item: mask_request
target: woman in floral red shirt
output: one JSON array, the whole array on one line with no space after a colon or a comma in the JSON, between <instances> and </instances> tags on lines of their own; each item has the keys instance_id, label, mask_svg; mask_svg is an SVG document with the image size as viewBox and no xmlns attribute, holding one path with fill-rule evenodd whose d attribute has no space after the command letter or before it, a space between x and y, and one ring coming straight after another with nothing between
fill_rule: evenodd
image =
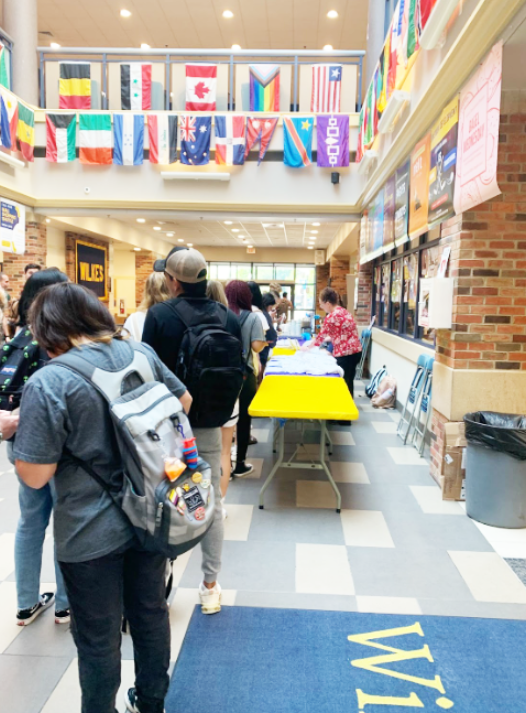
<instances>
[{"instance_id":1,"label":"woman in floral red shirt","mask_svg":"<svg viewBox=\"0 0 526 713\"><path fill-rule=\"evenodd\" d=\"M356 368L360 360L362 348L356 324L353 317L349 312L339 305L339 295L333 288L327 287L321 293L319 299L319 305L327 314L320 332L310 346L319 346L326 341L332 342L333 348L333 355L344 372L344 378L351 394L354 398L354 380Z\"/></svg>"}]
</instances>

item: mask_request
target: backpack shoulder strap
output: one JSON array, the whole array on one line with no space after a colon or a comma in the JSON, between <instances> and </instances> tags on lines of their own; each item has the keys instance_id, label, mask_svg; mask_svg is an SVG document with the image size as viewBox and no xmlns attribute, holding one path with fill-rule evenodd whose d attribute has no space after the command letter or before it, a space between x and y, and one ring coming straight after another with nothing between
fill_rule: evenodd
<instances>
[{"instance_id":1,"label":"backpack shoulder strap","mask_svg":"<svg viewBox=\"0 0 526 713\"><path fill-rule=\"evenodd\" d=\"M196 324L203 323L203 314L197 314L188 301L184 299L181 299L171 303L166 303L177 315L182 321L184 326L187 330ZM216 314L222 324L223 328L226 328L228 317L228 309L219 303L214 303L214 306L218 308Z\"/></svg>"},{"instance_id":2,"label":"backpack shoulder strap","mask_svg":"<svg viewBox=\"0 0 526 713\"><path fill-rule=\"evenodd\" d=\"M247 311L249 310L242 310L239 319L239 321L242 328L246 322L251 314L253 314L254 313Z\"/></svg>"}]
</instances>

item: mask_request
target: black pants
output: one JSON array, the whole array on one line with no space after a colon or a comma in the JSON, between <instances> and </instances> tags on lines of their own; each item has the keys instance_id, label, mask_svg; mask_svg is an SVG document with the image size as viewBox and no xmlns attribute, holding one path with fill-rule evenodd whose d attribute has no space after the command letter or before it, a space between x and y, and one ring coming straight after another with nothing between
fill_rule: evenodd
<instances>
[{"instance_id":1,"label":"black pants","mask_svg":"<svg viewBox=\"0 0 526 713\"><path fill-rule=\"evenodd\" d=\"M237 464L241 464L245 461L250 438L251 418L248 413L249 407L257 391L257 384L255 374L249 373L244 380L242 389L240 395L240 404L239 419L237 427Z\"/></svg>"},{"instance_id":2,"label":"black pants","mask_svg":"<svg viewBox=\"0 0 526 713\"><path fill-rule=\"evenodd\" d=\"M352 397L354 398L354 381L356 370L362 355L362 351L354 354L336 358L337 363L344 371L344 379L348 387Z\"/></svg>"},{"instance_id":3,"label":"black pants","mask_svg":"<svg viewBox=\"0 0 526 713\"><path fill-rule=\"evenodd\" d=\"M165 591L166 558L161 555L143 552L132 547L91 561L79 563L60 563L71 608L73 636L78 650L79 674L82 692L82 713L116 713L115 701L121 680L121 626L123 611L129 623L134 649L136 685L141 713L164 713L164 701L169 685L168 671L170 660L170 630Z\"/></svg>"}]
</instances>

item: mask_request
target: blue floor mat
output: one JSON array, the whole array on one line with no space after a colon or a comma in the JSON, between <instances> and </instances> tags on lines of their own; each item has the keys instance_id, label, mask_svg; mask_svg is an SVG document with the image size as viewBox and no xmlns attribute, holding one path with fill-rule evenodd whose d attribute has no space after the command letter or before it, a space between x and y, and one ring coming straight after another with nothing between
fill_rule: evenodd
<instances>
[{"instance_id":1,"label":"blue floor mat","mask_svg":"<svg viewBox=\"0 0 526 713\"><path fill-rule=\"evenodd\" d=\"M166 713L202 713L207 710L225 713L402 713L417 710L439 712L445 710L467 713L524 713L526 709L526 622L469 618L366 614L357 613L224 607L219 615L205 617L196 607L179 658L174 670L166 705Z\"/></svg>"}]
</instances>

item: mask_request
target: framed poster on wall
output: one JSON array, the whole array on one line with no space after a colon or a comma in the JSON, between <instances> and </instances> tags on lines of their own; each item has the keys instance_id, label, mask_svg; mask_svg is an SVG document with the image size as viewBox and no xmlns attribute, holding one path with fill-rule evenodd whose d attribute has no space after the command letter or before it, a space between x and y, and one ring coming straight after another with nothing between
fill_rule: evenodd
<instances>
[{"instance_id":1,"label":"framed poster on wall","mask_svg":"<svg viewBox=\"0 0 526 713\"><path fill-rule=\"evenodd\" d=\"M76 282L94 292L100 300L108 300L108 251L106 247L98 246L87 242L77 241L75 244L76 264Z\"/></svg>"}]
</instances>

